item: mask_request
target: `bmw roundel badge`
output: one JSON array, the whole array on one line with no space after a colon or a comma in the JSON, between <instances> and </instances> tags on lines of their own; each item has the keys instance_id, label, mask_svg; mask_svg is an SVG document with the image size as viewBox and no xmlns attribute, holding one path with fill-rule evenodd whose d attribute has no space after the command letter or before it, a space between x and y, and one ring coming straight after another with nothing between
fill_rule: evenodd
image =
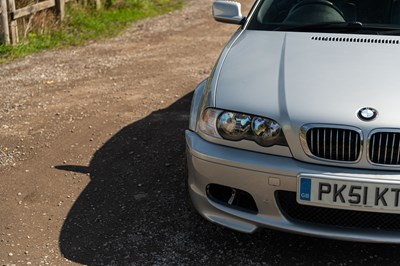
<instances>
[{"instance_id":1,"label":"bmw roundel badge","mask_svg":"<svg viewBox=\"0 0 400 266\"><path fill-rule=\"evenodd\" d=\"M358 111L358 115L359 119L363 120L364 121L371 121L375 119L377 117L378 113L374 108L366 107L364 108L363 108Z\"/></svg>"}]
</instances>

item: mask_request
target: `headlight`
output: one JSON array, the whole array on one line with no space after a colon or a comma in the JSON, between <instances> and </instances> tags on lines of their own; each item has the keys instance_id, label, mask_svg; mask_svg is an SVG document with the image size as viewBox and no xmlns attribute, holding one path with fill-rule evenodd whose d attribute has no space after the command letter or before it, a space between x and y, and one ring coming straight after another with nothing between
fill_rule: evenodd
<instances>
[{"instance_id":1,"label":"headlight","mask_svg":"<svg viewBox=\"0 0 400 266\"><path fill-rule=\"evenodd\" d=\"M281 136L281 132L282 132L280 125L276 122L272 120L264 118L258 117L254 117L252 121L252 130L254 134L254 139L259 145L264 146L271 146L278 142Z\"/></svg>"},{"instance_id":2,"label":"headlight","mask_svg":"<svg viewBox=\"0 0 400 266\"><path fill-rule=\"evenodd\" d=\"M216 126L218 116L224 111L220 110L208 108L202 113L198 123L198 130L203 133L207 135L215 137L220 138L220 137L217 131Z\"/></svg>"},{"instance_id":3,"label":"headlight","mask_svg":"<svg viewBox=\"0 0 400 266\"><path fill-rule=\"evenodd\" d=\"M239 114L231 112L223 112L219 117L217 121L217 126L218 132L223 138L231 140L239 140L243 139L250 129L251 127L251 117L247 115L243 114Z\"/></svg>"},{"instance_id":4,"label":"headlight","mask_svg":"<svg viewBox=\"0 0 400 266\"><path fill-rule=\"evenodd\" d=\"M208 108L203 112L198 125L198 130L207 135L234 141L239 141L244 139L254 141L262 146L269 147L275 145L279 145L288 146L280 125L276 121L266 118L239 113Z\"/></svg>"}]
</instances>

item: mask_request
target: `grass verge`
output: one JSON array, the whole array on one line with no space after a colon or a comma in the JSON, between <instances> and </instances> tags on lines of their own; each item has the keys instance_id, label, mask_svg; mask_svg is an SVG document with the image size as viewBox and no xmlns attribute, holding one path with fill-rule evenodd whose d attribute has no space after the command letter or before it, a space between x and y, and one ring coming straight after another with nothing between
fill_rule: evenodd
<instances>
[{"instance_id":1,"label":"grass verge","mask_svg":"<svg viewBox=\"0 0 400 266\"><path fill-rule=\"evenodd\" d=\"M61 24L50 21L45 29L34 28L15 47L0 45L0 63L8 62L14 59L35 53L41 51L57 47L66 47L81 44L89 40L93 40L115 36L128 26L132 22L145 18L154 17L183 7L183 0L106 0L102 9L97 11L90 4L85 7L74 2L70 2L66 4L66 15L65 19Z\"/></svg>"}]
</instances>

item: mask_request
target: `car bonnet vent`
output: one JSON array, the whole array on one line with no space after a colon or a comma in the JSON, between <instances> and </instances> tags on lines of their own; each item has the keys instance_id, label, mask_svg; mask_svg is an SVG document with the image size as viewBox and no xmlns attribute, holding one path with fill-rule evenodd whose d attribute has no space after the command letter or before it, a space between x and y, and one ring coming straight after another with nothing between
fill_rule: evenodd
<instances>
[{"instance_id":1,"label":"car bonnet vent","mask_svg":"<svg viewBox=\"0 0 400 266\"><path fill-rule=\"evenodd\" d=\"M400 44L399 40L390 39L370 38L350 37L328 37L318 36L315 36L311 37L311 40L318 41L332 42L359 43L382 44L387 44L396 45Z\"/></svg>"}]
</instances>

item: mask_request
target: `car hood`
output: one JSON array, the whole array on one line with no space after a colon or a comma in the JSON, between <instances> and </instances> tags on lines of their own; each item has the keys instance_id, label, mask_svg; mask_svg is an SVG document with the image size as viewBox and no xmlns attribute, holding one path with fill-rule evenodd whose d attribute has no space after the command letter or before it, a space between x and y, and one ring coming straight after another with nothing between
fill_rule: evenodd
<instances>
[{"instance_id":1,"label":"car hood","mask_svg":"<svg viewBox=\"0 0 400 266\"><path fill-rule=\"evenodd\" d=\"M341 34L253 31L244 31L231 48L225 59L219 75L215 95L215 104L217 108L243 112L268 117L278 121L284 128L285 135L295 133L298 140L298 131L302 125L312 123L337 124L349 125L367 129L400 125L400 117L397 107L400 96L400 76L398 72L400 68L399 37L389 36L347 35ZM363 122L357 116L358 109L371 106L379 111L379 117L371 122Z\"/></svg>"}]
</instances>

